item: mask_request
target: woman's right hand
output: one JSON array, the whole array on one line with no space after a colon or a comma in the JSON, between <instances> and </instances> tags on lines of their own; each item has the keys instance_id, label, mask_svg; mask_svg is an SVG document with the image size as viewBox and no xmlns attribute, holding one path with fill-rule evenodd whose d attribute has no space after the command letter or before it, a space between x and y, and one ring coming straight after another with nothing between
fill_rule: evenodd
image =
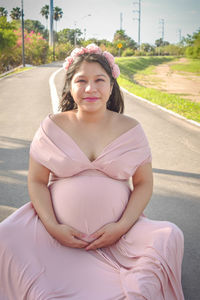
<instances>
[{"instance_id":1,"label":"woman's right hand","mask_svg":"<svg viewBox=\"0 0 200 300\"><path fill-rule=\"evenodd\" d=\"M89 243L82 240L86 235L83 233L68 225L62 224L57 224L56 226L55 224L50 233L58 242L64 246L75 248L83 248L87 246L88 246Z\"/></svg>"}]
</instances>

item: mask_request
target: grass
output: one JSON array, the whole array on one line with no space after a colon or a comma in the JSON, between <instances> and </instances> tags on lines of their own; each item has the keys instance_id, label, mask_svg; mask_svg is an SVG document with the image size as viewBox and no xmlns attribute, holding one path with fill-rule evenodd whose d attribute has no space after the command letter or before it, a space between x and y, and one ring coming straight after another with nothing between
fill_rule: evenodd
<instances>
[{"instance_id":1,"label":"grass","mask_svg":"<svg viewBox=\"0 0 200 300\"><path fill-rule=\"evenodd\" d=\"M19 68L15 70L12 72L10 72L6 74L0 74L0 78L8 76L14 74L22 72L33 68L31 67L23 67Z\"/></svg>"},{"instance_id":2,"label":"grass","mask_svg":"<svg viewBox=\"0 0 200 300\"><path fill-rule=\"evenodd\" d=\"M175 59L174 57L147 57L143 58L141 57L137 58L133 57L127 58L116 58L116 61L120 68L121 74L118 80L119 85L123 87L132 93L175 112L187 118L195 121L200 122L200 103L189 101L191 100L184 99L179 96L174 94L170 94L151 88L147 88L139 85L134 82L133 77L135 75L141 71L144 73L144 70L147 69L147 73L152 72L153 68L148 70L149 65L154 66L162 63L171 61Z\"/></svg>"},{"instance_id":3,"label":"grass","mask_svg":"<svg viewBox=\"0 0 200 300\"><path fill-rule=\"evenodd\" d=\"M187 72L194 73L196 75L200 76L200 59L188 59L186 63L179 64L175 64L171 66L170 66L172 70L180 71L183 72Z\"/></svg>"}]
</instances>

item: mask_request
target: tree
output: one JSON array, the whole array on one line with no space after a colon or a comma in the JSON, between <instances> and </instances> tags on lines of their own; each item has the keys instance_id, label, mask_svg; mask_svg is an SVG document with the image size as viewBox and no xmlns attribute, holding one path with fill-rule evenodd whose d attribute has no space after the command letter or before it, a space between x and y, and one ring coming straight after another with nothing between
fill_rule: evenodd
<instances>
[{"instance_id":1,"label":"tree","mask_svg":"<svg viewBox=\"0 0 200 300\"><path fill-rule=\"evenodd\" d=\"M145 52L153 52L154 50L154 46L153 46L148 43L143 43L141 46L141 50Z\"/></svg>"},{"instance_id":2,"label":"tree","mask_svg":"<svg viewBox=\"0 0 200 300\"><path fill-rule=\"evenodd\" d=\"M18 7L14 8L13 8L10 14L10 16L12 19L13 20L19 20L21 16L21 9Z\"/></svg>"},{"instance_id":3,"label":"tree","mask_svg":"<svg viewBox=\"0 0 200 300\"><path fill-rule=\"evenodd\" d=\"M49 10L49 5L44 5L46 6L43 6L40 12L42 16L44 16L46 20L46 30L48 27L47 23L48 24Z\"/></svg>"},{"instance_id":4,"label":"tree","mask_svg":"<svg viewBox=\"0 0 200 300\"><path fill-rule=\"evenodd\" d=\"M8 12L4 7L0 7L0 17L7 17L8 13Z\"/></svg>"},{"instance_id":5,"label":"tree","mask_svg":"<svg viewBox=\"0 0 200 300\"><path fill-rule=\"evenodd\" d=\"M42 23L36 20L32 20L28 19L26 21L25 19L24 25L25 29L29 32L34 31L36 33L40 32L43 35L45 31L45 29L44 25L40 24Z\"/></svg>"},{"instance_id":6,"label":"tree","mask_svg":"<svg viewBox=\"0 0 200 300\"><path fill-rule=\"evenodd\" d=\"M122 43L124 49L125 48L129 48L127 47L135 49L137 48L137 43L127 35L126 35L124 30L117 30L114 35L113 42L117 47L118 42L119 43Z\"/></svg>"},{"instance_id":7,"label":"tree","mask_svg":"<svg viewBox=\"0 0 200 300\"><path fill-rule=\"evenodd\" d=\"M54 9L54 19L56 22L56 33L57 31L57 21L58 21L62 18L63 14L63 13L62 9L56 6Z\"/></svg>"},{"instance_id":8,"label":"tree","mask_svg":"<svg viewBox=\"0 0 200 300\"><path fill-rule=\"evenodd\" d=\"M64 29L58 32L58 43L64 43L69 42L73 45L74 45L75 37L75 32L76 34L76 40L78 44L79 44L81 40L80 36L81 38L82 33L80 29L76 28L77 29L71 29L68 28Z\"/></svg>"},{"instance_id":9,"label":"tree","mask_svg":"<svg viewBox=\"0 0 200 300\"><path fill-rule=\"evenodd\" d=\"M186 37L184 40L187 45L186 52L185 51L186 55L187 56L195 59L199 59L200 57L200 29L195 32L194 32L192 36L191 35L187 35L187 39Z\"/></svg>"},{"instance_id":10,"label":"tree","mask_svg":"<svg viewBox=\"0 0 200 300\"><path fill-rule=\"evenodd\" d=\"M6 20L6 16L2 16L4 17L0 17L0 53L2 53L2 51L7 51L12 47L15 45L16 41L16 37L13 31L14 27Z\"/></svg>"},{"instance_id":11,"label":"tree","mask_svg":"<svg viewBox=\"0 0 200 300\"><path fill-rule=\"evenodd\" d=\"M159 40L158 38L155 42L156 47L166 46L170 44L168 41L163 41L163 40L161 37Z\"/></svg>"}]
</instances>

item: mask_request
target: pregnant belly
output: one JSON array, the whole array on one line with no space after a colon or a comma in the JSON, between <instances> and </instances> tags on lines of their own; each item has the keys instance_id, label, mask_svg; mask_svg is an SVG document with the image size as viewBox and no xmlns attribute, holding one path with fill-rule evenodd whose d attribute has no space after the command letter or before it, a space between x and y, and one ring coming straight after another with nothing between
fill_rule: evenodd
<instances>
[{"instance_id":1,"label":"pregnant belly","mask_svg":"<svg viewBox=\"0 0 200 300\"><path fill-rule=\"evenodd\" d=\"M79 174L73 177L58 180L49 186L50 190L54 209L57 218L60 223L67 224L75 228L88 235L94 232L106 224L117 221L120 217L125 208L129 198L130 193L130 189L127 182L116 180L106 176L88 176Z\"/></svg>"}]
</instances>

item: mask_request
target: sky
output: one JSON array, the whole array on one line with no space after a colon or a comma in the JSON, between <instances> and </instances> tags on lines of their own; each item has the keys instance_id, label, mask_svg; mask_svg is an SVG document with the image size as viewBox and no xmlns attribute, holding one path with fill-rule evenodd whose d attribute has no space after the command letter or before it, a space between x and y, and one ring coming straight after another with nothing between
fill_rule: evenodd
<instances>
[{"instance_id":1,"label":"sky","mask_svg":"<svg viewBox=\"0 0 200 300\"><path fill-rule=\"evenodd\" d=\"M70 0L54 0L54 6L59 6L63 11L63 17L57 24L57 32L67 27L72 29L76 27L80 28L83 33L86 28L86 39L92 38L112 40L116 31L120 29L120 24L127 35L138 42L138 4L139 0ZM164 40L173 43L178 43L181 37L185 37L200 29L200 0L141 0L141 12L140 39L141 43L147 43L154 44L156 39L162 38L162 30L164 27ZM46 22L45 18L41 16L40 11L43 6L50 3L50 0L24 0L24 11L25 19L39 20L42 24L46 26ZM21 7L21 0L0 0L0 6L6 8L9 14L13 7ZM120 21L120 14L122 14L122 24Z\"/></svg>"}]
</instances>

